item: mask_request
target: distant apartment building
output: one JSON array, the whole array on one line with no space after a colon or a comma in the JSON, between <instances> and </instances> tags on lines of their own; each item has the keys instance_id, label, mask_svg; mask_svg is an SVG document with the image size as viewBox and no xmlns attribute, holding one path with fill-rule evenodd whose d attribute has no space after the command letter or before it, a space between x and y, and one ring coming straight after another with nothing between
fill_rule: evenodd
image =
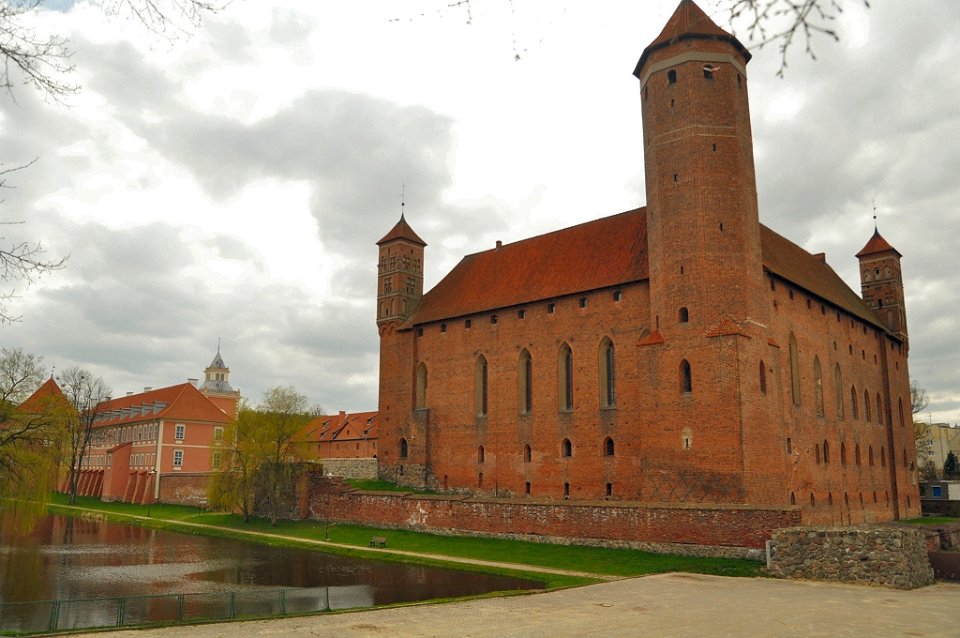
<instances>
[{"instance_id":1,"label":"distant apartment building","mask_svg":"<svg viewBox=\"0 0 960 638\"><path fill-rule=\"evenodd\" d=\"M923 468L932 463L938 475L942 477L945 461L951 451L960 459L960 425L953 425L946 423L932 423L927 425L927 432L925 438L917 441L918 467Z\"/></svg>"}]
</instances>

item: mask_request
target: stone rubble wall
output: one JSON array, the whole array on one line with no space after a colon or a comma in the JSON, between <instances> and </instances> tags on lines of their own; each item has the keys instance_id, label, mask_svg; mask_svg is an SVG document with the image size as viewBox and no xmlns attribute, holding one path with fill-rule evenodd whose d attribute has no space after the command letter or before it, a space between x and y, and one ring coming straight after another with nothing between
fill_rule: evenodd
<instances>
[{"instance_id":1,"label":"stone rubble wall","mask_svg":"<svg viewBox=\"0 0 960 638\"><path fill-rule=\"evenodd\" d=\"M924 532L915 529L888 527L841 528L837 527L800 527L776 530L767 545L767 569L771 575L782 578L822 580L883 586L904 589L912 589L934 583L934 574L928 558Z\"/></svg>"},{"instance_id":2,"label":"stone rubble wall","mask_svg":"<svg viewBox=\"0 0 960 638\"><path fill-rule=\"evenodd\" d=\"M350 479L378 479L378 460L375 458L326 458L319 461L323 469L323 473L328 476Z\"/></svg>"}]
</instances>

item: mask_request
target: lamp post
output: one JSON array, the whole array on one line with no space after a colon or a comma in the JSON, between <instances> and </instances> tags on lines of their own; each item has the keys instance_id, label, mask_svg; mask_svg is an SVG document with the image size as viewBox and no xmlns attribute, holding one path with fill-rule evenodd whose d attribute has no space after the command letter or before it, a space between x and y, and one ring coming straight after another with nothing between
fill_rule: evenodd
<instances>
[{"instance_id":1,"label":"lamp post","mask_svg":"<svg viewBox=\"0 0 960 638\"><path fill-rule=\"evenodd\" d=\"M150 500L148 502L148 510L147 514L149 518L151 516L152 496L149 496ZM152 470L148 472L148 476L152 479L154 478L156 474L156 470ZM151 489L154 489L153 480L151 480L149 483Z\"/></svg>"}]
</instances>

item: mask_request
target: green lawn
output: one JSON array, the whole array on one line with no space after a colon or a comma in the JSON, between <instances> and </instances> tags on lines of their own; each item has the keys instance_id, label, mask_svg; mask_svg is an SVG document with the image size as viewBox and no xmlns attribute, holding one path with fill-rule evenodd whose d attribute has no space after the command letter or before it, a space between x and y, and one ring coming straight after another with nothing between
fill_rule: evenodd
<instances>
[{"instance_id":1,"label":"green lawn","mask_svg":"<svg viewBox=\"0 0 960 638\"><path fill-rule=\"evenodd\" d=\"M922 517L900 521L905 524L918 525L941 525L955 523L960 523L960 518L956 517L942 516L929 516L927 517Z\"/></svg>"},{"instance_id":2,"label":"green lawn","mask_svg":"<svg viewBox=\"0 0 960 638\"><path fill-rule=\"evenodd\" d=\"M554 568L596 574L619 576L635 576L672 571L691 572L732 576L757 576L761 574L762 563L738 559L700 558L658 554L636 550L556 545L523 541L466 536L447 536L402 530L385 529L343 524L326 525L315 521L280 521L273 527L266 519L254 519L246 524L238 515L221 513L200 513L197 508L166 505L143 506L120 503L104 503L92 498L77 498L77 506L107 514L107 518L120 521L126 516L149 516L154 520L140 522L154 527L176 529L176 521L214 525L219 528L211 534L235 537L235 530L245 530L282 535L290 539L283 544L302 546L296 539L324 540L357 547L356 551L336 552L369 556L374 553L387 560L414 560L368 549L371 536L386 536L390 549ZM583 578L544 576L537 575L551 587L585 583ZM76 513L57 506L66 503L65 497L57 495L51 508L54 513ZM502 573L506 570L491 570ZM281 541L269 540L274 544Z\"/></svg>"}]
</instances>

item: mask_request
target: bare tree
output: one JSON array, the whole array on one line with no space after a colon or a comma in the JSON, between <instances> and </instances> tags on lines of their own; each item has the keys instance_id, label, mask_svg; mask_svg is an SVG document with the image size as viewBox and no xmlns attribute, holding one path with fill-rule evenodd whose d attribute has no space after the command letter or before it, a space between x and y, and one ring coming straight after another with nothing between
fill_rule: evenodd
<instances>
[{"instance_id":1,"label":"bare tree","mask_svg":"<svg viewBox=\"0 0 960 638\"><path fill-rule=\"evenodd\" d=\"M816 60L813 44L816 37L821 36L836 41L840 40L836 27L836 20L844 9L845 0L722 0L732 24L746 22L745 30L750 44L760 48L769 44L776 44L781 57L781 63L777 74L782 77L787 67L788 53L798 38L803 37L806 54ZM847 0L847 2L861 2L869 8L869 0Z\"/></svg>"},{"instance_id":2,"label":"bare tree","mask_svg":"<svg viewBox=\"0 0 960 638\"><path fill-rule=\"evenodd\" d=\"M64 395L69 402L72 408L67 419L63 455L64 460L68 463L68 491L70 503L74 503L76 499L80 474L92 436L94 423L102 410L102 405L110 399L111 390L104 380L81 368L74 366L64 371L58 379Z\"/></svg>"},{"instance_id":3,"label":"bare tree","mask_svg":"<svg viewBox=\"0 0 960 638\"><path fill-rule=\"evenodd\" d=\"M911 412L914 414L918 414L927 408L929 404L929 398L924 388L920 387L916 380L911 380L910 386L911 404Z\"/></svg>"}]
</instances>

